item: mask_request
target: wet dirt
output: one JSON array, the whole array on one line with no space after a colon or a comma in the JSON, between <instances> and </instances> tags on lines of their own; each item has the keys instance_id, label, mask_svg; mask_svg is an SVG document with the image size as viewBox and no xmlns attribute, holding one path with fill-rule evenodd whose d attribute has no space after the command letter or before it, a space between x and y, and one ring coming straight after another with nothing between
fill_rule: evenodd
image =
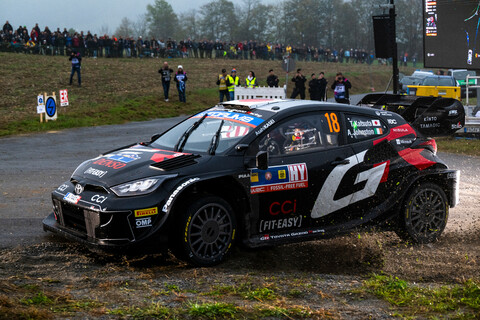
<instances>
[{"instance_id":1,"label":"wet dirt","mask_svg":"<svg viewBox=\"0 0 480 320\"><path fill-rule=\"evenodd\" d=\"M385 273L411 282L436 285L461 283L468 279L480 279L480 186L478 172L480 158L448 154L439 155L453 168L461 170L460 203L450 211L449 221L443 234L437 242L426 245L408 245L391 232L377 233L359 233L327 240L315 241L256 250L234 249L229 260L222 264L211 268L193 268L169 254L149 254L133 256L113 255L91 251L78 244L64 240L41 230L41 220L50 211L49 194L72 170L81 160L96 155L108 145L122 145L111 138L103 144L96 140L94 147L87 150L89 143L79 147L78 143L86 134L103 135L97 128L94 133L78 128L74 133L66 132L47 149L43 161L33 164L30 153L40 135L0 140L0 148L5 148L15 141L17 157L1 156L2 179L0 183L0 319L21 318L15 312L15 305L4 307L13 301L20 301L27 295L21 288L34 285L46 292L68 297L76 301L95 301L93 308L78 308L70 312L47 312L38 318L63 318L78 319L89 318L112 319L127 317L116 311L131 307L140 307L155 303L171 308L179 308L189 302L218 301L232 303L246 310L256 310L261 307L298 306L311 310L314 318L363 319L388 319L394 317L390 305L372 296L360 298L351 292L362 285L362 281L374 273ZM248 285L252 288L272 288L277 295L275 300L247 299L236 291L217 295L213 294L220 288ZM157 124L142 131L142 137L159 131ZM116 126L110 132L132 130L127 127ZM139 129L137 124L131 138L134 142ZM81 152L61 152L80 148Z\"/></svg>"}]
</instances>

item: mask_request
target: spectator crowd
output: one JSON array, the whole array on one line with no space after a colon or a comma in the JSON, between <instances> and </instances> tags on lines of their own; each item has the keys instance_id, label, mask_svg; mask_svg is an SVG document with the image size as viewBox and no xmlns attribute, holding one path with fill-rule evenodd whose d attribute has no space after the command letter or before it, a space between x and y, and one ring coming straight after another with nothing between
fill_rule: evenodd
<instances>
[{"instance_id":1,"label":"spectator crowd","mask_svg":"<svg viewBox=\"0 0 480 320\"><path fill-rule=\"evenodd\" d=\"M277 43L250 41L245 40L240 42L203 39L199 41L189 39L178 41L170 38L166 40L153 37L149 39L139 36L136 40L132 37L122 37L110 36L106 34L99 36L88 31L85 35L83 31L71 33L65 28L62 32L59 27L53 32L46 26L42 32L37 23L30 31L24 25L14 29L7 20L0 32L0 51L32 54L51 55L70 55L71 51L79 52L81 56L95 58L99 57L114 58L132 57L137 58L149 57L162 58L179 58L228 59L248 59L281 60L284 56L289 55L298 61L335 62L342 63L366 63L371 64L374 60L374 54L363 49L334 49L310 46L294 46Z\"/></svg>"}]
</instances>

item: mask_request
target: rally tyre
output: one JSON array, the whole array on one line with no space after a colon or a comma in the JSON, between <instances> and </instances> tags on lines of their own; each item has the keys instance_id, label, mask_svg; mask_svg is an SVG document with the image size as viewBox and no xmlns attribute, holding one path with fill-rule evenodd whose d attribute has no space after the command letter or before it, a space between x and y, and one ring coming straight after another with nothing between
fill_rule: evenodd
<instances>
[{"instance_id":1,"label":"rally tyre","mask_svg":"<svg viewBox=\"0 0 480 320\"><path fill-rule=\"evenodd\" d=\"M186 260L194 265L203 267L215 265L225 260L233 244L236 231L236 221L234 212L230 204L221 198L214 196L210 196L194 201L184 212L180 222L180 226L181 238L178 240L176 253L179 258Z\"/></svg>"},{"instance_id":2,"label":"rally tyre","mask_svg":"<svg viewBox=\"0 0 480 320\"><path fill-rule=\"evenodd\" d=\"M404 240L419 244L430 243L436 241L443 231L446 225L448 219L449 207L445 192L437 185L433 183L422 183L412 189L404 201L399 218L399 227L396 233Z\"/></svg>"}]
</instances>

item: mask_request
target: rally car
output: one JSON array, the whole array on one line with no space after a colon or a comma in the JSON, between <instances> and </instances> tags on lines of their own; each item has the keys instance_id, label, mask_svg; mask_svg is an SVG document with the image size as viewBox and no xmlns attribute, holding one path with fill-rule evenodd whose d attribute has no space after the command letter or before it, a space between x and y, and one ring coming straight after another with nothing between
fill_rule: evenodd
<instances>
[{"instance_id":1,"label":"rally car","mask_svg":"<svg viewBox=\"0 0 480 320\"><path fill-rule=\"evenodd\" d=\"M197 266L211 266L224 260L235 244L257 247L331 237L364 227L396 231L400 237L415 243L428 243L436 240L445 228L449 211L458 201L459 171L450 169L436 156L436 141L425 136L451 134L464 124L463 106L453 99L440 99L419 105L406 101L387 99L375 96L362 100L362 107L312 101L259 99L224 102L192 116L147 142L136 143L110 151L79 165L69 180L52 192L53 212L43 220L44 229L95 247L119 249L142 247L153 244L157 248L168 248L179 257Z\"/></svg>"}]
</instances>

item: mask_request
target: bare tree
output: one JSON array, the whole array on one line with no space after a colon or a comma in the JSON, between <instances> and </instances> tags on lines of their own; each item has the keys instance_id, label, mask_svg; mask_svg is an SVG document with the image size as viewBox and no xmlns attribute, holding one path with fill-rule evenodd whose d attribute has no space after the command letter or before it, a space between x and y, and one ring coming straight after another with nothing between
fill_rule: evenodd
<instances>
[{"instance_id":1,"label":"bare tree","mask_svg":"<svg viewBox=\"0 0 480 320\"><path fill-rule=\"evenodd\" d=\"M127 37L133 36L134 32L133 26L133 22L126 17L123 17L120 24L117 28L115 32L116 35L120 37L126 38Z\"/></svg>"},{"instance_id":2,"label":"bare tree","mask_svg":"<svg viewBox=\"0 0 480 320\"><path fill-rule=\"evenodd\" d=\"M109 28L108 25L105 24L101 26L100 30L100 34L102 35L107 34L108 36L109 32Z\"/></svg>"},{"instance_id":3,"label":"bare tree","mask_svg":"<svg viewBox=\"0 0 480 320\"><path fill-rule=\"evenodd\" d=\"M421 52L423 49L422 43L423 39L422 9L422 0L401 0L397 2L397 10L398 14L397 19L397 39L399 52L402 56L405 52L411 57L417 53L418 58L422 56Z\"/></svg>"},{"instance_id":4,"label":"bare tree","mask_svg":"<svg viewBox=\"0 0 480 320\"><path fill-rule=\"evenodd\" d=\"M137 38L140 36L146 36L148 28L148 24L147 23L145 14L142 14L138 16L136 21L134 22L132 27L133 29L133 35L136 39Z\"/></svg>"},{"instance_id":5,"label":"bare tree","mask_svg":"<svg viewBox=\"0 0 480 320\"><path fill-rule=\"evenodd\" d=\"M197 39L199 35L198 34L198 22L197 13L195 9L193 9L181 14L180 12L179 19L183 23L179 26L179 30L177 34L180 38L185 39L189 38L192 39Z\"/></svg>"}]
</instances>

